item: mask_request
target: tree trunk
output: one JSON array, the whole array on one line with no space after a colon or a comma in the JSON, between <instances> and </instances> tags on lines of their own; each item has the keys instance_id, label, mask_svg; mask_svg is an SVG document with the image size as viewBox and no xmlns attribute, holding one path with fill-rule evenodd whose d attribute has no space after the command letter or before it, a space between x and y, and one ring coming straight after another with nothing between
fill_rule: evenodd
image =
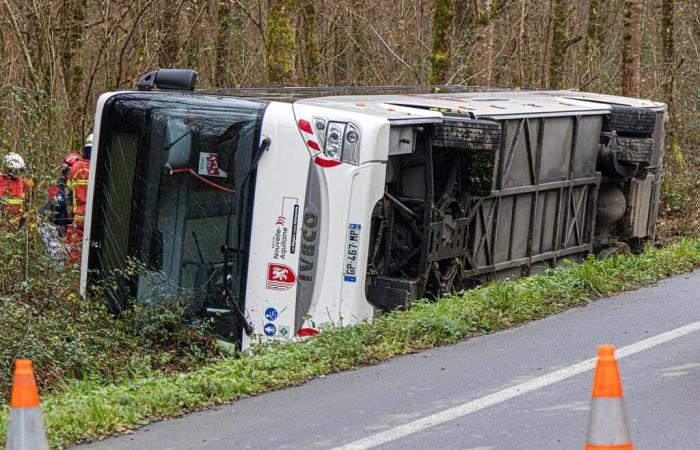
<instances>
[{"instance_id":1,"label":"tree trunk","mask_svg":"<svg viewBox=\"0 0 700 450\"><path fill-rule=\"evenodd\" d=\"M8 0L1 0L4 14L11 27L15 40L20 48L27 70L29 85L34 88L39 85L38 77L36 73L23 31L20 27L18 20Z\"/></svg>"},{"instance_id":2,"label":"tree trunk","mask_svg":"<svg viewBox=\"0 0 700 450\"><path fill-rule=\"evenodd\" d=\"M82 48L86 7L86 0L67 0L63 3L61 14L62 26L61 39L62 43L61 52L61 65L70 115L71 133L71 147L81 146L83 137L83 116L81 96L84 75L81 62L78 58Z\"/></svg>"},{"instance_id":3,"label":"tree trunk","mask_svg":"<svg viewBox=\"0 0 700 450\"><path fill-rule=\"evenodd\" d=\"M265 28L265 44L268 78L269 84L276 85L294 84L294 63L295 45L292 21L292 15L296 6L294 0L271 0Z\"/></svg>"},{"instance_id":4,"label":"tree trunk","mask_svg":"<svg viewBox=\"0 0 700 450\"><path fill-rule=\"evenodd\" d=\"M662 0L661 23L661 32L663 52L664 76L664 89L665 99L669 108L669 115L671 115L673 103L674 84L675 72L675 52L674 29L674 19L675 9L674 0Z\"/></svg>"},{"instance_id":5,"label":"tree trunk","mask_svg":"<svg viewBox=\"0 0 700 450\"><path fill-rule=\"evenodd\" d=\"M200 46L204 38L204 33L202 33L202 28L199 24L201 10L203 6L203 0L191 0L187 6L185 12L185 20L187 25L188 31L185 37L185 46L186 50L185 61L185 68L199 70L199 65L201 53Z\"/></svg>"},{"instance_id":6,"label":"tree trunk","mask_svg":"<svg viewBox=\"0 0 700 450\"><path fill-rule=\"evenodd\" d=\"M52 58L51 49L47 48L54 40L49 28L50 20L38 7L35 3L28 13L27 30L26 34L27 38L27 44L38 78L38 85L36 89L40 90L50 97L53 97L52 86L52 73L51 75ZM1 41L3 36L0 36Z\"/></svg>"},{"instance_id":7,"label":"tree trunk","mask_svg":"<svg viewBox=\"0 0 700 450\"><path fill-rule=\"evenodd\" d=\"M601 35L600 0L589 0L588 16L586 30L586 55L588 59L596 57L598 54L599 46Z\"/></svg>"},{"instance_id":8,"label":"tree trunk","mask_svg":"<svg viewBox=\"0 0 700 450\"><path fill-rule=\"evenodd\" d=\"M551 6L552 8L552 43L548 62L549 81L548 86L552 89L561 89L563 86L563 76L568 39L566 26L567 12L567 4L566 0L552 0Z\"/></svg>"},{"instance_id":9,"label":"tree trunk","mask_svg":"<svg viewBox=\"0 0 700 450\"><path fill-rule=\"evenodd\" d=\"M217 87L227 87L229 84L229 64L231 53L230 45L232 32L238 19L238 13L232 3L233 0L219 0L217 3L217 28L215 56L215 81Z\"/></svg>"},{"instance_id":10,"label":"tree trunk","mask_svg":"<svg viewBox=\"0 0 700 450\"><path fill-rule=\"evenodd\" d=\"M634 97L639 97L640 93L640 66L642 5L641 0L625 0L624 5L624 30L622 54L622 72L621 87L622 95Z\"/></svg>"},{"instance_id":11,"label":"tree trunk","mask_svg":"<svg viewBox=\"0 0 700 450\"><path fill-rule=\"evenodd\" d=\"M450 42L451 30L454 14L454 0L435 0L432 33L432 42L430 62L431 67L428 79L428 84L444 84L447 80L447 75L451 65L451 59Z\"/></svg>"},{"instance_id":12,"label":"tree trunk","mask_svg":"<svg viewBox=\"0 0 700 450\"><path fill-rule=\"evenodd\" d=\"M180 0L176 7L170 2L166 2L162 7L162 17L160 21L159 30L160 44L157 56L157 61L160 68L174 68L177 64L177 60L180 47L178 28L180 21L180 13L184 0Z\"/></svg>"},{"instance_id":13,"label":"tree trunk","mask_svg":"<svg viewBox=\"0 0 700 450\"><path fill-rule=\"evenodd\" d=\"M473 69L473 78L476 85L488 87L491 86L492 76L493 55L494 33L494 26L492 20L492 14L494 7L493 0L478 0L476 33L474 46Z\"/></svg>"},{"instance_id":14,"label":"tree trunk","mask_svg":"<svg viewBox=\"0 0 700 450\"><path fill-rule=\"evenodd\" d=\"M329 75L331 84L337 85L348 84L347 80L349 72L348 59L347 55L348 49L347 35L348 31L347 28L339 25L340 19L332 22L329 32L329 43L326 44L332 49L331 52L332 55L330 63ZM348 17L348 21L353 19L349 15L340 13L339 17Z\"/></svg>"},{"instance_id":15,"label":"tree trunk","mask_svg":"<svg viewBox=\"0 0 700 450\"><path fill-rule=\"evenodd\" d=\"M674 0L662 0L661 21L661 32L663 52L664 78L664 95L668 110L668 114L667 141L670 152L679 164L684 164L684 156L680 148L677 144L675 129L676 129L676 114L674 98L674 89L676 70L676 62L674 32L674 24L675 4Z\"/></svg>"},{"instance_id":16,"label":"tree trunk","mask_svg":"<svg viewBox=\"0 0 700 450\"><path fill-rule=\"evenodd\" d=\"M367 61L364 53L368 46L365 38L365 34L368 30L366 20L364 16L364 0L351 0L351 6L353 13L350 19L350 38L351 42L350 51L346 52L347 57L343 64L347 67L346 72L349 79L348 83L354 85L359 85L366 84L366 75L365 77L366 68L372 63Z\"/></svg>"},{"instance_id":17,"label":"tree trunk","mask_svg":"<svg viewBox=\"0 0 700 450\"><path fill-rule=\"evenodd\" d=\"M317 86L320 82L320 52L317 33L316 9L313 0L301 0L302 4L300 10L301 15L300 20L300 33L299 38L300 44L301 66L304 79L304 84L308 86Z\"/></svg>"}]
</instances>

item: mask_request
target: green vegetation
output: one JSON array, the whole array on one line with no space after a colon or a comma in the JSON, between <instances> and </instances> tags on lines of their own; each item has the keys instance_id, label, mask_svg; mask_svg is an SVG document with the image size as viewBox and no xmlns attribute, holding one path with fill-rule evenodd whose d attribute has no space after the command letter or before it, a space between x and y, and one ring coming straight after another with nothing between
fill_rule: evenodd
<instances>
[{"instance_id":1,"label":"green vegetation","mask_svg":"<svg viewBox=\"0 0 700 450\"><path fill-rule=\"evenodd\" d=\"M265 45L267 64L268 80L273 85L282 85L293 77L294 70L294 56L296 49L296 43L294 39L294 32L292 24L292 14L296 6L294 0L273 0L270 5L265 31Z\"/></svg>"},{"instance_id":2,"label":"green vegetation","mask_svg":"<svg viewBox=\"0 0 700 450\"><path fill-rule=\"evenodd\" d=\"M1 405L9 394L13 361L19 357L33 359L41 392L48 393L58 389L69 380L91 380L96 383L104 384L147 376L156 371L164 373L194 369L211 360L217 354L213 339L205 336L205 331L183 325L182 320L185 307L175 302L163 302L152 307L132 310L119 320L113 320L100 300L94 297L84 298L78 295L77 267L63 267L47 255L42 243L36 236L37 222L30 216L27 223L18 231L12 230L5 224L0 224L0 257L3 265L0 271L0 378Z\"/></svg>"},{"instance_id":3,"label":"green vegetation","mask_svg":"<svg viewBox=\"0 0 700 450\"><path fill-rule=\"evenodd\" d=\"M664 277L685 272L700 266L700 239L683 239L663 249L647 248L641 255L617 256L601 261L591 257L581 264L572 264L521 280L497 282L431 303L419 302L410 309L382 315L371 324L366 323L346 328L329 328L319 335L303 342L257 346L250 354L222 360L190 372L169 375L158 372L107 385L89 380L67 384L61 391L44 397L43 404L51 445L56 447L138 426L154 419L182 414L188 411L279 388L300 384L316 376L380 362L388 358L458 341L467 337L499 330L569 308L586 304L590 300L652 283ZM0 441L5 435L7 410L0 412Z\"/></svg>"},{"instance_id":4,"label":"green vegetation","mask_svg":"<svg viewBox=\"0 0 700 450\"><path fill-rule=\"evenodd\" d=\"M451 53L449 41L454 14L454 0L437 0L435 3L433 16L432 47L430 61L430 72L428 78L428 84L443 84L448 82L447 72L450 68L451 60Z\"/></svg>"},{"instance_id":5,"label":"green vegetation","mask_svg":"<svg viewBox=\"0 0 700 450\"><path fill-rule=\"evenodd\" d=\"M6 124L7 133L0 138L0 156L7 150L17 128L22 130L19 148L29 165L25 174L34 184L23 225L15 227L0 216L0 406L8 398L13 360L17 358L31 358L36 366L40 391L47 394L59 389L70 380L90 380L101 385L148 376L154 372L169 373L195 369L218 356L213 340L196 330L183 326L181 320L183 306L167 302L158 308L131 311L120 320L112 320L101 300L94 298L85 299L78 295L78 269L72 265L64 267L48 256L39 234L42 223L36 215L47 199L47 188L58 174L56 167L68 150L60 143L69 139L67 128L58 125L59 119L68 113L44 93L14 86L0 87L0 112L13 111L16 124Z\"/></svg>"}]
</instances>

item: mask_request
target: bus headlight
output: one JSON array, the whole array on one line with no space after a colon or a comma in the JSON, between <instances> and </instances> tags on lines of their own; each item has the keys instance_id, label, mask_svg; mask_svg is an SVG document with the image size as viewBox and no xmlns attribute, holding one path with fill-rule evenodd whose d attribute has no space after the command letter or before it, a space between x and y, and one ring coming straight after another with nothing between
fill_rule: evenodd
<instances>
[{"instance_id":1,"label":"bus headlight","mask_svg":"<svg viewBox=\"0 0 700 450\"><path fill-rule=\"evenodd\" d=\"M350 164L359 165L360 143L360 131L354 124L348 123L345 130L344 140L342 152L342 161Z\"/></svg>"},{"instance_id":2,"label":"bus headlight","mask_svg":"<svg viewBox=\"0 0 700 450\"><path fill-rule=\"evenodd\" d=\"M359 165L359 159L361 135L359 127L353 123L338 121L330 121L322 117L312 117L313 131L324 154L329 159L345 162L355 165Z\"/></svg>"},{"instance_id":3,"label":"bus headlight","mask_svg":"<svg viewBox=\"0 0 700 450\"><path fill-rule=\"evenodd\" d=\"M340 160L341 158L345 133L346 123L340 122L329 122L328 125L324 153L329 159Z\"/></svg>"}]
</instances>

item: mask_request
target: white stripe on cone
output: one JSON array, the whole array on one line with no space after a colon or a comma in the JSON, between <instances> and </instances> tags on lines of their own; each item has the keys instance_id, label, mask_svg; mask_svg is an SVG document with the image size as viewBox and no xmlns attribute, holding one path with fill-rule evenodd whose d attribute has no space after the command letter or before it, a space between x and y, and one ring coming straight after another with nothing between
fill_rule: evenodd
<instances>
[{"instance_id":1,"label":"white stripe on cone","mask_svg":"<svg viewBox=\"0 0 700 450\"><path fill-rule=\"evenodd\" d=\"M627 426L627 420L623 400L621 397L615 398L592 398L587 440L587 444L594 445L604 446L629 444L631 441Z\"/></svg>"},{"instance_id":2,"label":"white stripe on cone","mask_svg":"<svg viewBox=\"0 0 700 450\"><path fill-rule=\"evenodd\" d=\"M49 447L44 425L41 409L40 407L34 407L32 408L11 408L10 413L6 450L47 450Z\"/></svg>"}]
</instances>

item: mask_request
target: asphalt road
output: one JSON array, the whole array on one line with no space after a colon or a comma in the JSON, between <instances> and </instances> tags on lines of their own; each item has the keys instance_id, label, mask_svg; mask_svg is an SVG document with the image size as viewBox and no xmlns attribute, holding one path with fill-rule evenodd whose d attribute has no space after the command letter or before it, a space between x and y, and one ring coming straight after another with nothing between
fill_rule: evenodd
<instances>
[{"instance_id":1,"label":"asphalt road","mask_svg":"<svg viewBox=\"0 0 700 450\"><path fill-rule=\"evenodd\" d=\"M624 357L619 360L632 439L636 449L700 449L700 271L661 282L657 285L621 295L501 333L471 339L459 344L395 359L385 364L317 379L305 385L238 401L223 407L145 426L132 434L78 447L82 450L95 449L349 449L539 449L582 449L585 439L592 380L592 361L599 343L613 343Z\"/></svg>"}]
</instances>

